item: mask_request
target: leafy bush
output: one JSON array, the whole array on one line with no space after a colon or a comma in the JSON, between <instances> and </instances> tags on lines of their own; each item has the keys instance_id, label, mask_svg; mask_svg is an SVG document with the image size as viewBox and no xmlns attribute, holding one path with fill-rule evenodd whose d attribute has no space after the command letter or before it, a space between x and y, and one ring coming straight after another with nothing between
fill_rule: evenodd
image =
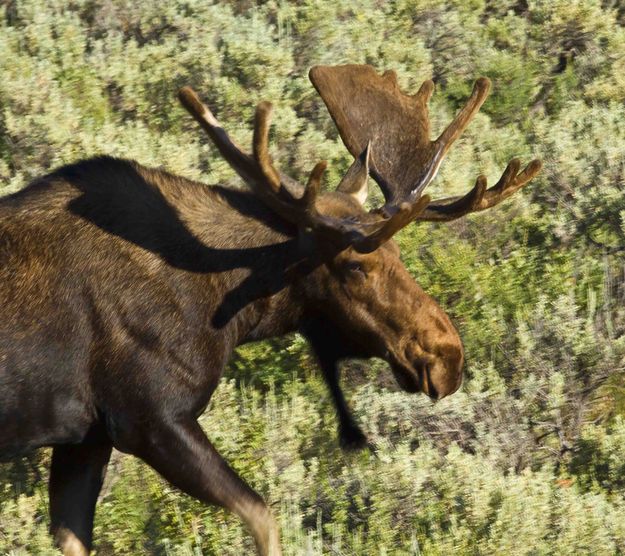
<instances>
[{"instance_id":1,"label":"leafy bush","mask_svg":"<svg viewBox=\"0 0 625 556\"><path fill-rule=\"evenodd\" d=\"M573 0L552 2L415 0L336 2L326 0L276 1L132 3L123 0L17 1L0 4L0 193L13 192L57 165L100 153L127 157L207 182L242 185L177 103L174 91L187 82L198 90L241 144L249 144L254 106L263 97L277 105L272 133L274 159L297 179L305 175L319 158L331 161L325 185L333 188L351 162L330 119L305 76L311 64L352 62L397 69L401 86L414 92L422 80L433 77L438 85L431 104L433 134L439 133L469 93L474 79L483 73L493 80L493 94L449 156L430 192L438 197L464 193L481 172L494 184L512 156L542 158L545 169L528 189L496 209L445 226L415 225L398 236L406 265L422 287L440 301L458 325L467 352L467 377L461 392L437 404L398 392L381 361L349 362L344 371L352 405L375 450L347 455L338 448L333 408L302 337L294 336L240 347L201 422L208 435L240 474L271 502L279 518L286 554L625 554L625 452L624 242L625 12L619 3ZM115 453L97 513L97 554L243 554L253 550L252 541L237 518L178 493L140 462ZM47 532L47 450L0 467L0 552L12 554L55 554Z\"/></svg>"}]
</instances>

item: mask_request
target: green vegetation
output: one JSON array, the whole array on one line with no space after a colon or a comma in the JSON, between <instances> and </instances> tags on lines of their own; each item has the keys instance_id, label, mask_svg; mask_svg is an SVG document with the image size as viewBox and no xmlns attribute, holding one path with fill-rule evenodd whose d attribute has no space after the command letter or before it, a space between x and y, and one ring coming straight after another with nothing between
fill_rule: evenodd
<instances>
[{"instance_id":1,"label":"green vegetation","mask_svg":"<svg viewBox=\"0 0 625 556\"><path fill-rule=\"evenodd\" d=\"M620 0L392 0L221 1L182 0L134 3L124 0L14 0L0 4L0 194L15 191L55 166L99 153L128 157L210 183L240 184L175 98L176 89L186 83L197 89L240 143L249 145L254 105L263 97L274 101L273 157L298 178L306 174L318 159L329 159L328 188L336 183L351 161L323 105L306 78L311 64L356 62L397 69L402 86L412 91L429 76L438 82L431 109L434 132L441 129L468 94L475 76L488 75L494 92L461 140L454 146L431 190L436 197L466 191L480 172L494 183L512 156L543 159L544 170L526 190L497 208L448 225L413 225L398 237L407 265L419 283L447 309L458 325L468 356L467 378L461 392L437 404L399 392L384 364L376 361L348 363L344 382L356 414L375 448L372 453L346 454L338 449L332 405L302 339L292 337L240 348L202 421L207 433L242 476L271 502L281 522L285 554L487 555L625 554L625 4ZM97 554L238 555L252 551L251 540L235 517L182 496L137 460L116 454L97 514ZM48 451L0 468L0 553L56 554L47 536L46 467Z\"/></svg>"}]
</instances>

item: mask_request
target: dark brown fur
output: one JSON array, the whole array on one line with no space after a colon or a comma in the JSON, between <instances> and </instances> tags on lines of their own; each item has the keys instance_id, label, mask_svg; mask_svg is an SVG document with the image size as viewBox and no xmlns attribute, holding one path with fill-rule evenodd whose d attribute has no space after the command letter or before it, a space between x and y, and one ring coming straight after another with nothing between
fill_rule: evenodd
<instances>
[{"instance_id":1,"label":"dark brown fur","mask_svg":"<svg viewBox=\"0 0 625 556\"><path fill-rule=\"evenodd\" d=\"M102 157L62 168L0 202L0 452L4 457L41 446L55 446L50 485L52 529L66 554L85 554L90 547L93 511L111 446L142 458L174 484L195 497L230 508L247 522L262 554L279 554L277 527L263 501L233 473L205 437L195 421L205 407L235 346L299 329L310 339L337 403L343 444L360 447L366 439L350 415L338 385L337 362L345 356L386 356L404 388L440 397L454 391L461 381L462 345L448 318L408 275L392 242L367 255L322 245L273 214L252 193L202 185L161 171L147 169L134 162ZM327 214L367 216L349 195L334 193L321 196L319 205Z\"/></svg>"}]
</instances>

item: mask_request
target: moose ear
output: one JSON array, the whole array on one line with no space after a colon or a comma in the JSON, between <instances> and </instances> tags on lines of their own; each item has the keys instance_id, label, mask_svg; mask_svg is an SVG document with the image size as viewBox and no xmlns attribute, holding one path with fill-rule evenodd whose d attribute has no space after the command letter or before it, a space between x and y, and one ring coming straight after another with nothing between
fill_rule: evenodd
<instances>
[{"instance_id":1,"label":"moose ear","mask_svg":"<svg viewBox=\"0 0 625 556\"><path fill-rule=\"evenodd\" d=\"M362 205L366 202L368 194L369 159L370 159L371 143L369 140L363 152L356 158L343 178L337 188L337 191L350 195Z\"/></svg>"}]
</instances>

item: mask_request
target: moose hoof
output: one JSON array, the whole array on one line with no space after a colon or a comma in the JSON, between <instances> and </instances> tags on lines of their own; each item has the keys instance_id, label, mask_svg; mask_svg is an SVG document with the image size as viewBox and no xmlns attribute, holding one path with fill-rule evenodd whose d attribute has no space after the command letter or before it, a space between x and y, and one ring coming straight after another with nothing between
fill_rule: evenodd
<instances>
[{"instance_id":1,"label":"moose hoof","mask_svg":"<svg viewBox=\"0 0 625 556\"><path fill-rule=\"evenodd\" d=\"M56 544L64 556L88 556L89 552L81 540L70 530L64 527L60 527L54 535Z\"/></svg>"},{"instance_id":2,"label":"moose hoof","mask_svg":"<svg viewBox=\"0 0 625 556\"><path fill-rule=\"evenodd\" d=\"M358 451L368 447L369 445L366 437L362 431L356 426L341 429L339 432L339 441L341 448L347 451Z\"/></svg>"}]
</instances>

